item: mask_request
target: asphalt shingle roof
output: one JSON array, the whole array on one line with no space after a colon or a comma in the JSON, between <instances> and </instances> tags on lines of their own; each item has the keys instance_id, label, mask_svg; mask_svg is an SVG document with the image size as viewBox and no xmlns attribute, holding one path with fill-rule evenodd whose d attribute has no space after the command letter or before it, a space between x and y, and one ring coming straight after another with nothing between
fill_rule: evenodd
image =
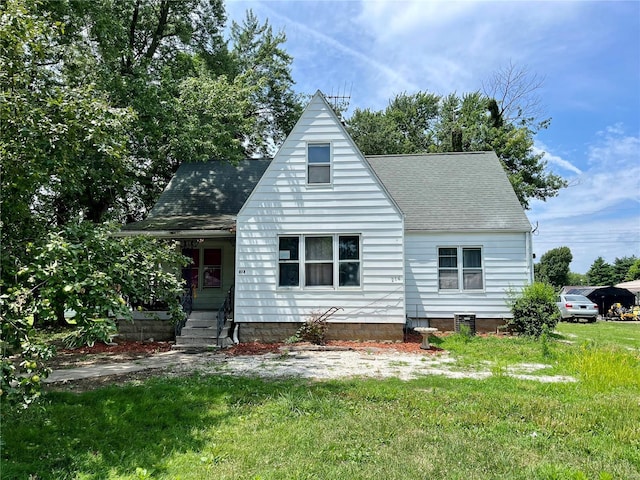
<instances>
[{"instance_id":1,"label":"asphalt shingle roof","mask_svg":"<svg viewBox=\"0 0 640 480\"><path fill-rule=\"evenodd\" d=\"M182 164L163 192L145 220L127 225L122 230L129 231L165 231L188 230L227 230L235 227L236 216L270 163L270 159L248 159L233 165L226 161L213 160L208 162L186 162Z\"/></svg>"},{"instance_id":2,"label":"asphalt shingle roof","mask_svg":"<svg viewBox=\"0 0 640 480\"><path fill-rule=\"evenodd\" d=\"M417 231L490 231L495 230L530 231L530 224L495 153L491 152L369 156L367 160L378 177L405 215L405 229ZM269 159L249 159L233 165L225 161L183 163L145 220L127 225L122 230L130 231L229 230L234 228L236 216L270 163Z\"/></svg>"},{"instance_id":3,"label":"asphalt shingle roof","mask_svg":"<svg viewBox=\"0 0 640 480\"><path fill-rule=\"evenodd\" d=\"M405 215L405 229L419 231L423 230L440 231L484 231L497 230L530 231L531 226L500 162L494 152L465 152L459 153L371 156L366 157L379 178Z\"/></svg>"}]
</instances>

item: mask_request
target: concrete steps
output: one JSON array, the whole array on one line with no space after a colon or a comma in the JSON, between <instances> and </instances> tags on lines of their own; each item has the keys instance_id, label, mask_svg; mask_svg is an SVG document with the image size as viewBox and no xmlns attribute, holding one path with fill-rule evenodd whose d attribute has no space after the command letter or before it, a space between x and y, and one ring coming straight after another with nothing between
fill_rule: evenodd
<instances>
[{"instance_id":1,"label":"concrete steps","mask_svg":"<svg viewBox=\"0 0 640 480\"><path fill-rule=\"evenodd\" d=\"M229 346L232 342L229 338L229 325L225 324L219 338L217 336L217 311L193 311L190 315L181 331L181 335L176 337L176 342L173 349L180 350L187 350L212 349Z\"/></svg>"}]
</instances>

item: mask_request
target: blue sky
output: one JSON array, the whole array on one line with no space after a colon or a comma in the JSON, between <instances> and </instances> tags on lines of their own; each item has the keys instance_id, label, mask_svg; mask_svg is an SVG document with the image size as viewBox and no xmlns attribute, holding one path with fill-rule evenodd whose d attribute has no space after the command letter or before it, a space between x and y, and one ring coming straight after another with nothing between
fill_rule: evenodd
<instances>
[{"instance_id":1,"label":"blue sky","mask_svg":"<svg viewBox=\"0 0 640 480\"><path fill-rule=\"evenodd\" d=\"M535 148L544 152L550 170L564 177L571 184L556 197L545 202L534 201L527 214L535 229L534 250L538 258L550 249L567 245L573 253L572 271L584 274L599 255L612 264L616 257L640 255L640 2L515 2L339 1L265 1L227 0L228 19L241 22L250 7L262 22L268 19L275 31L284 30L287 36L286 50L294 57L292 72L297 92L311 94L319 89L326 94L350 94L350 108L383 109L394 95L403 92L429 91L439 94L462 93L480 90L493 74L511 63L545 79L539 93L544 109L542 117L552 119L549 129L537 133Z\"/></svg>"}]
</instances>

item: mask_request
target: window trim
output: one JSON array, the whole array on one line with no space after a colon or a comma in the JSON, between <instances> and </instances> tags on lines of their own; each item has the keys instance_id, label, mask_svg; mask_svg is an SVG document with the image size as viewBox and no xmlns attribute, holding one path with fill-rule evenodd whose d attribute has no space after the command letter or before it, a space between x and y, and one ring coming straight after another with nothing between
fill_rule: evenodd
<instances>
[{"instance_id":1,"label":"window trim","mask_svg":"<svg viewBox=\"0 0 640 480\"><path fill-rule=\"evenodd\" d=\"M306 182L306 186L316 187L316 186L320 187L332 185L333 175L333 164L332 160L333 156L333 146L331 142L307 142L306 147L306 162L305 166ZM329 146L329 156L327 162L311 164L310 161L309 149L314 146ZM311 182L309 173L312 166L315 167L327 167L329 171L328 178L329 176L329 182Z\"/></svg>"},{"instance_id":2,"label":"window trim","mask_svg":"<svg viewBox=\"0 0 640 480\"><path fill-rule=\"evenodd\" d=\"M281 234L277 236L277 246L276 289L284 291L292 290L309 291L325 290L336 291L362 290L363 286L362 267L363 263L362 246L362 234L358 233L347 233L342 232L336 233ZM306 273L307 265L316 264L329 263L325 260L306 260L306 238L330 237L332 240L332 285L307 285L307 271ZM292 261L280 258L280 238L298 237L298 260ZM340 259L339 245L341 237L357 237L358 241L358 259ZM341 263L358 263L358 285L340 285L340 267ZM298 264L298 285L282 285L280 280L281 274L281 264L294 264Z\"/></svg>"},{"instance_id":3,"label":"window trim","mask_svg":"<svg viewBox=\"0 0 640 480\"><path fill-rule=\"evenodd\" d=\"M484 292L486 289L484 249L481 245L441 245L436 248L437 281L438 293L444 293L475 292ZM464 273L469 270L480 271L482 286L481 288L465 288L464 283ZM441 249L455 249L456 253L456 267L440 267ZM479 250L480 254L480 267L464 267L464 250ZM457 288L441 288L441 271L456 271L457 275Z\"/></svg>"}]
</instances>

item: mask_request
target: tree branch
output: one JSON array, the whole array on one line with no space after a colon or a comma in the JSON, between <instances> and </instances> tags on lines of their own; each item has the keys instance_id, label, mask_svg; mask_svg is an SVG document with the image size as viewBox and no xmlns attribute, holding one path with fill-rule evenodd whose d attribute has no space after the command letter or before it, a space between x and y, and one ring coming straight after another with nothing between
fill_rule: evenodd
<instances>
[{"instance_id":1,"label":"tree branch","mask_svg":"<svg viewBox=\"0 0 640 480\"><path fill-rule=\"evenodd\" d=\"M128 41L128 50L124 54L122 61L122 74L130 74L132 70L134 49L135 47L135 36L139 13L140 0L136 0L132 17L129 28Z\"/></svg>"},{"instance_id":2,"label":"tree branch","mask_svg":"<svg viewBox=\"0 0 640 480\"><path fill-rule=\"evenodd\" d=\"M167 0L163 0L160 5L160 9L157 28L153 35L152 41L150 46L147 50L144 55L148 59L152 59L162 39L164 31L167 25L167 20L169 12L170 6L170 2Z\"/></svg>"}]
</instances>

